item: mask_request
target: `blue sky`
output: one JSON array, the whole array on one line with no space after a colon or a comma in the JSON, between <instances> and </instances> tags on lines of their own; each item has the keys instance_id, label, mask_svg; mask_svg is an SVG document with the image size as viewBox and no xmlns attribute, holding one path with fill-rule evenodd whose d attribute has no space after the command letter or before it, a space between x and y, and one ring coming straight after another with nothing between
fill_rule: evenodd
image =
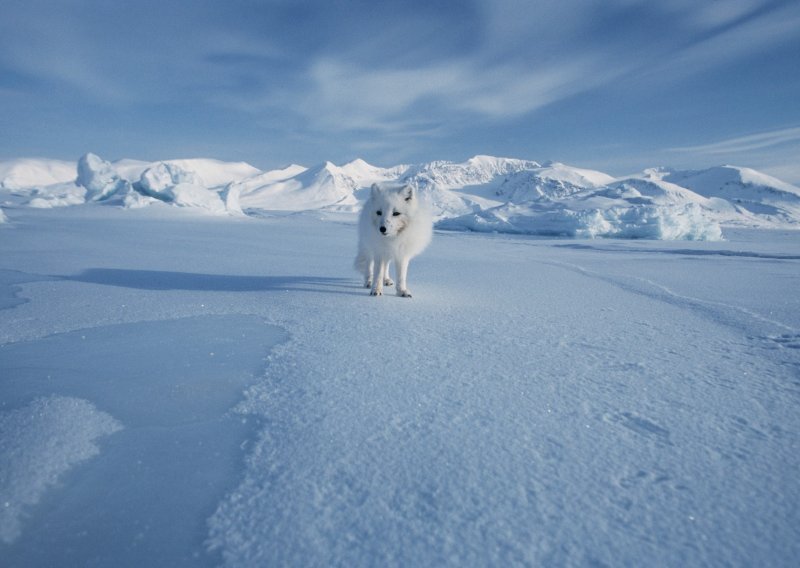
<instances>
[{"instance_id":1,"label":"blue sky","mask_svg":"<svg viewBox=\"0 0 800 568\"><path fill-rule=\"evenodd\" d=\"M800 8L798 0L528 0L422 1L174 0L123 2L84 0L3 0L0 17L0 159L33 156L73 159L90 150L108 159L202 157L247 161L264 169L293 162L310 165L326 160L342 163L358 157L381 166L438 159L461 160L477 154L560 161L622 175L655 165L698 167L726 163L754 167L796 183L800 180Z\"/></svg>"}]
</instances>

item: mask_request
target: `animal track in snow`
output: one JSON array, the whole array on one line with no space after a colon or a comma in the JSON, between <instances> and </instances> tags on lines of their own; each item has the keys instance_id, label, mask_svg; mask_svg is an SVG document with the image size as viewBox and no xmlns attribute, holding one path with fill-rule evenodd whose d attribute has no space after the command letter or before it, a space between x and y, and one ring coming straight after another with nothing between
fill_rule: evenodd
<instances>
[{"instance_id":1,"label":"animal track in snow","mask_svg":"<svg viewBox=\"0 0 800 568\"><path fill-rule=\"evenodd\" d=\"M635 433L655 441L660 444L667 445L672 445L670 438L670 431L645 418L629 412L623 412L618 414L606 415L603 418L606 422L618 424Z\"/></svg>"}]
</instances>

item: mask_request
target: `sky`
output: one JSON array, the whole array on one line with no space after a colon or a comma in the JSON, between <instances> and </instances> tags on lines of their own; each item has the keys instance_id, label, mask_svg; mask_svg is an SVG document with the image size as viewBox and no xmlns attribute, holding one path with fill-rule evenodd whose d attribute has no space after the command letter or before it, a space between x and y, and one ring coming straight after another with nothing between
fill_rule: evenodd
<instances>
[{"instance_id":1,"label":"sky","mask_svg":"<svg viewBox=\"0 0 800 568\"><path fill-rule=\"evenodd\" d=\"M360 157L380 167L439 159L461 161L477 154L557 161L623 176L654 165L693 169L726 163L755 168L800 184L800 3L796 0L419 0L415 1L261 0L142 0L127 2L92 0L3 0L0 10L0 158L45 157L73 160L90 150L109 160L132 158L147 160L199 157L248 162L264 170L294 163L310 166L328 160L340 164Z\"/></svg>"}]
</instances>

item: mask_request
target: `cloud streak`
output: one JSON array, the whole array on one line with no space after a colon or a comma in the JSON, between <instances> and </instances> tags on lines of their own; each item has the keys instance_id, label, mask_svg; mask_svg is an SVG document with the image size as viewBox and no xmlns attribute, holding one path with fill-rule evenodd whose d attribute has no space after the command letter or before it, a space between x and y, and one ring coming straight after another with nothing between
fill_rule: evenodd
<instances>
[{"instance_id":1,"label":"cloud streak","mask_svg":"<svg viewBox=\"0 0 800 568\"><path fill-rule=\"evenodd\" d=\"M307 125L322 131L341 130L345 131L402 129L404 125L461 123L470 119L497 123L528 115L556 102L583 93L592 92L625 77L628 82L648 79L665 82L681 80L788 40L800 25L800 12L790 4L776 1L738 0L714 10L691 1L677 0L657 4L635 0L610 2L618 11L617 34L593 22L597 4L586 2L565 6L559 2L530 3L513 0L478 2L483 8L483 31L467 55L443 59L432 57L429 63L413 65L376 64L373 41L356 42L341 54L328 54L310 60L294 87L263 94L263 106L288 109L302 117ZM639 37L627 41L623 15L628 12L647 15ZM407 39L420 59L420 44L412 34ZM650 42L640 40L649 34L656 39Z\"/></svg>"},{"instance_id":2,"label":"cloud streak","mask_svg":"<svg viewBox=\"0 0 800 568\"><path fill-rule=\"evenodd\" d=\"M732 154L750 152L789 143L800 143L800 127L794 127L733 138L703 145L671 148L666 151L677 153L686 153L714 155Z\"/></svg>"},{"instance_id":3,"label":"cloud streak","mask_svg":"<svg viewBox=\"0 0 800 568\"><path fill-rule=\"evenodd\" d=\"M561 98L587 89L587 76L592 66L592 61L565 62L546 67L527 69L511 65L486 66L470 59L407 69L377 68L362 68L344 61L326 58L315 62L308 71L309 89L299 99L298 110L311 120L322 122L328 126L348 129L371 128L381 129L396 123L409 113L433 121L449 114L470 114L491 119L508 119L528 113Z\"/></svg>"}]
</instances>

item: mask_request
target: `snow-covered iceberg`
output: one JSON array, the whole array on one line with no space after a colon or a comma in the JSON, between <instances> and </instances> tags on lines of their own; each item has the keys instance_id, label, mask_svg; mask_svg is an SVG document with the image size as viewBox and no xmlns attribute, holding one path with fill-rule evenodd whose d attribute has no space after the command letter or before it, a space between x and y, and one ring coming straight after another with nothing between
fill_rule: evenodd
<instances>
[{"instance_id":1,"label":"snow-covered iceberg","mask_svg":"<svg viewBox=\"0 0 800 568\"><path fill-rule=\"evenodd\" d=\"M83 187L68 182L66 183L58 183L31 190L28 206L34 208L46 209L58 207L66 207L76 205L84 204L86 201L87 190Z\"/></svg>"},{"instance_id":2,"label":"snow-covered iceberg","mask_svg":"<svg viewBox=\"0 0 800 568\"><path fill-rule=\"evenodd\" d=\"M87 153L79 159L77 166L77 178L76 183L86 189L86 201L102 201L116 197L121 199L131 191L131 184L126 180L122 179L110 163L92 153Z\"/></svg>"},{"instance_id":3,"label":"snow-covered iceberg","mask_svg":"<svg viewBox=\"0 0 800 568\"><path fill-rule=\"evenodd\" d=\"M682 205L661 205L640 196L621 196L614 198L596 194L588 194L575 199L555 201L551 200L534 201L520 204L510 203L458 217L440 220L437 224L437 228L448 230L460 230L590 238L600 237L613 238L631 238L677 240L719 240L723 237L720 225L699 206L693 203Z\"/></svg>"},{"instance_id":4,"label":"snow-covered iceberg","mask_svg":"<svg viewBox=\"0 0 800 568\"><path fill-rule=\"evenodd\" d=\"M222 213L226 211L226 206L218 192L205 186L203 181L196 172L186 170L175 163L160 162L143 171L138 182L133 187L143 195L180 206L198 208L216 213Z\"/></svg>"}]
</instances>

